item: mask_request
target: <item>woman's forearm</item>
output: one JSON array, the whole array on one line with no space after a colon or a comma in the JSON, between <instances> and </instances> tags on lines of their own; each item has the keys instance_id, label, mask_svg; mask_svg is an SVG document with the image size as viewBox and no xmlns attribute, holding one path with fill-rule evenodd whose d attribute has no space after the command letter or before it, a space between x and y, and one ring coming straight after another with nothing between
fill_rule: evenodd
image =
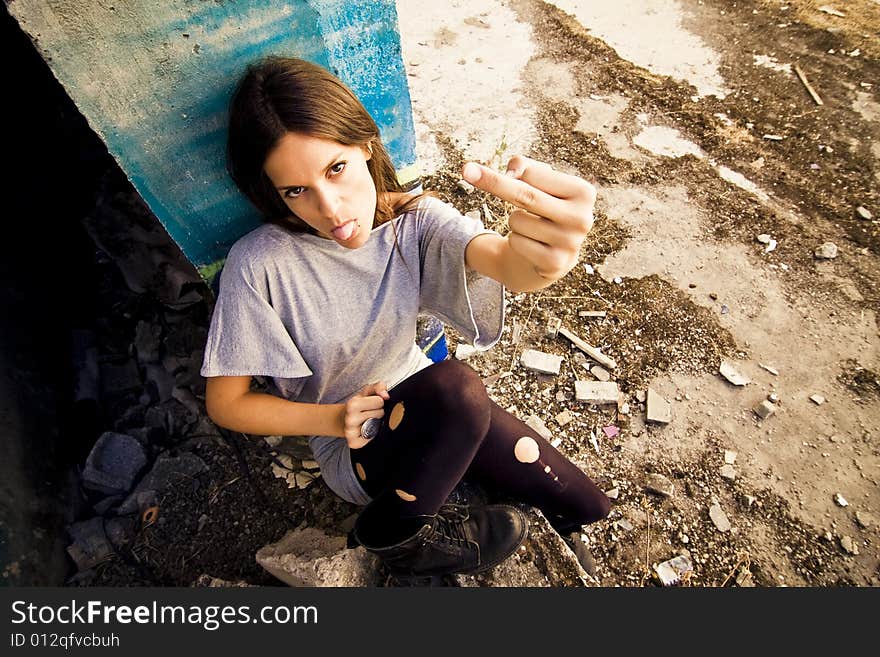
<instances>
[{"instance_id":1,"label":"woman's forearm","mask_svg":"<svg viewBox=\"0 0 880 657\"><path fill-rule=\"evenodd\" d=\"M244 433L260 435L319 435L344 437L345 404L314 404L289 401L267 393L248 392L233 399L211 399L210 394L206 400L208 415L217 424L228 429Z\"/></svg>"}]
</instances>

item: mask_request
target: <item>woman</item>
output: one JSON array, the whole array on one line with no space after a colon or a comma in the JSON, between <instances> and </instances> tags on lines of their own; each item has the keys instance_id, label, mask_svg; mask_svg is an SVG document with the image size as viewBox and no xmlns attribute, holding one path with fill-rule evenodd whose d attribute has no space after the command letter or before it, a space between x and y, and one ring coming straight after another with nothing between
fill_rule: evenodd
<instances>
[{"instance_id":1,"label":"woman","mask_svg":"<svg viewBox=\"0 0 880 657\"><path fill-rule=\"evenodd\" d=\"M608 514L608 499L585 475L532 430L490 400L477 373L455 360L432 364L415 345L416 316L429 311L483 350L498 341L503 324L503 290L535 291L560 278L576 264L581 243L591 226L595 191L588 183L521 156L511 159L506 177L473 162L465 165L462 176L473 184L521 207L509 216L510 232L505 238L431 197L410 197L402 192L374 121L351 91L324 69L299 59L271 57L251 66L239 84L230 106L228 169L235 182L267 221L232 247L223 272L201 373L207 378L206 404L210 417L220 426L257 435L307 435L327 485L347 501L367 505L355 524L355 537L400 577L479 572L509 557L526 536L526 520L516 508L499 504L473 508L445 505L446 497L464 476L540 508L560 532L571 532ZM253 376L267 377L275 387L270 394L250 391Z\"/></svg>"}]
</instances>

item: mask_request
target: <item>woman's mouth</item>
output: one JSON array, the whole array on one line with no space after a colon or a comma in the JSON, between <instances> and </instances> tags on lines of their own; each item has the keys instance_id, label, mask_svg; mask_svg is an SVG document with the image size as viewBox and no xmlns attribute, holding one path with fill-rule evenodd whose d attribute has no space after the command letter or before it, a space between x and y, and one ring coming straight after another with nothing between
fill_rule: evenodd
<instances>
[{"instance_id":1,"label":"woman's mouth","mask_svg":"<svg viewBox=\"0 0 880 657\"><path fill-rule=\"evenodd\" d=\"M333 229L332 234L336 239L342 242L350 240L355 234L358 227L357 220L351 220Z\"/></svg>"}]
</instances>

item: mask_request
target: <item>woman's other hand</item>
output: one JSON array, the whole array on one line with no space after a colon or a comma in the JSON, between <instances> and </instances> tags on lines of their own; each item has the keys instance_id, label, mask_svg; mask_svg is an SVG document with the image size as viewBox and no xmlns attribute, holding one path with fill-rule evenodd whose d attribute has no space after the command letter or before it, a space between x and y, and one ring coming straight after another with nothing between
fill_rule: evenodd
<instances>
[{"instance_id":1,"label":"woman's other hand","mask_svg":"<svg viewBox=\"0 0 880 657\"><path fill-rule=\"evenodd\" d=\"M509 215L508 222L511 231L507 236L510 249L534 269L535 274L550 283L562 277L576 265L583 240L592 227L596 191L593 185L578 177L557 171L547 164L522 156L515 156L508 163L506 174L501 174L487 167L469 161L462 169L463 178L477 187L513 204L518 208Z\"/></svg>"},{"instance_id":2,"label":"woman's other hand","mask_svg":"<svg viewBox=\"0 0 880 657\"><path fill-rule=\"evenodd\" d=\"M344 412L344 436L348 445L352 449L359 449L370 441L361 435L361 427L368 418L382 418L384 414L384 402L390 398L385 382L377 382L366 386L353 396L345 403Z\"/></svg>"}]
</instances>

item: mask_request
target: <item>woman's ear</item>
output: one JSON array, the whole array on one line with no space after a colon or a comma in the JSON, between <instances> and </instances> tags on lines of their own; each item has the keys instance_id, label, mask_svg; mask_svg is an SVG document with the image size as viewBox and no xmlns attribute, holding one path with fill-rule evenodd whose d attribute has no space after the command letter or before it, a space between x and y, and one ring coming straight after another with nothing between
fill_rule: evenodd
<instances>
[{"instance_id":1,"label":"woman's ear","mask_svg":"<svg viewBox=\"0 0 880 657\"><path fill-rule=\"evenodd\" d=\"M372 142L368 141L365 146L364 150L366 155L365 159L370 160L372 156L373 152Z\"/></svg>"}]
</instances>

